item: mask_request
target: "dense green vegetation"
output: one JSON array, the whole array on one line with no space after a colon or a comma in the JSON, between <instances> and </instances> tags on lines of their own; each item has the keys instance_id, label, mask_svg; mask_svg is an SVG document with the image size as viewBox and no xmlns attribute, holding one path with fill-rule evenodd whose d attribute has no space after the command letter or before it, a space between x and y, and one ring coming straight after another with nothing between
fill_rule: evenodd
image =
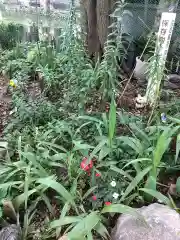
<instances>
[{"instance_id":1,"label":"dense green vegetation","mask_svg":"<svg viewBox=\"0 0 180 240\"><path fill-rule=\"evenodd\" d=\"M162 182L167 174L175 175L180 167L179 152L180 148L179 101L175 99L165 105L159 104L156 109L145 114L133 113L124 108L118 108L116 101L117 94L122 92L121 81L116 66L118 47L112 41L108 41L103 60L94 67L87 55L82 42L72 31L72 24L67 31L60 36L61 40L56 50L50 43L22 43L16 42L15 46L1 51L0 67L3 75L14 81L17 87L11 88L13 113L9 119L9 123L4 130L3 137L8 143L8 147L4 150L4 145L0 146L2 151L0 173L0 198L2 207L4 199L11 201L20 220L23 233L23 239L30 239L35 233L40 239L53 238L68 232L70 239L92 239L94 234L108 239L108 230L116 213L126 212L141 217L131 207L144 205L150 202L159 200L175 208L175 203L172 198L161 191ZM176 194L175 198L178 197L179 185L179 179L177 179ZM175 144L172 146L172 139L176 139ZM32 87L34 94L29 94ZM111 108L106 107L108 102ZM166 116L160 116L164 112ZM3 211L1 217L4 218Z\"/></svg>"}]
</instances>

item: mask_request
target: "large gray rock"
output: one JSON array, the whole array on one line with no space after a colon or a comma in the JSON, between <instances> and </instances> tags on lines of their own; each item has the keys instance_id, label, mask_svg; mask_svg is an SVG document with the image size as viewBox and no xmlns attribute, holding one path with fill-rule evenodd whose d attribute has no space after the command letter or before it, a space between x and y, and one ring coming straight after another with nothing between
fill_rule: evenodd
<instances>
[{"instance_id":1,"label":"large gray rock","mask_svg":"<svg viewBox=\"0 0 180 240\"><path fill-rule=\"evenodd\" d=\"M156 203L155 203L146 207L142 207L136 211L143 215L148 225L143 224L142 221L130 215L126 214L122 214L119 218L116 226L113 230L112 235L112 240L180 240L180 215L174 210L166 206Z\"/></svg>"},{"instance_id":2,"label":"large gray rock","mask_svg":"<svg viewBox=\"0 0 180 240\"><path fill-rule=\"evenodd\" d=\"M0 240L22 240L22 235L20 227L14 224L10 225L6 227L3 228L0 232Z\"/></svg>"}]
</instances>

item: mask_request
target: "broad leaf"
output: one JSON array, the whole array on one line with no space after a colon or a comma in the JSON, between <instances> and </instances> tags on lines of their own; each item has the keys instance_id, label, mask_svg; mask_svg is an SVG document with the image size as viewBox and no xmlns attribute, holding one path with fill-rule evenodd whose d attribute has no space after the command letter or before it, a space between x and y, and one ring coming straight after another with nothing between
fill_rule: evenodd
<instances>
[{"instance_id":1,"label":"broad leaf","mask_svg":"<svg viewBox=\"0 0 180 240\"><path fill-rule=\"evenodd\" d=\"M109 137L110 145L112 145L112 141L115 133L116 119L116 107L115 103L114 98L112 98L110 107L109 116Z\"/></svg>"},{"instance_id":2,"label":"broad leaf","mask_svg":"<svg viewBox=\"0 0 180 240\"><path fill-rule=\"evenodd\" d=\"M108 206L106 206L102 209L101 213L116 213L129 214L138 218L142 218L142 217L134 208L121 204L112 204Z\"/></svg>"},{"instance_id":3,"label":"broad leaf","mask_svg":"<svg viewBox=\"0 0 180 240\"><path fill-rule=\"evenodd\" d=\"M156 170L159 165L161 160L171 141L171 137L179 128L179 126L172 128L169 127L165 129L158 139L154 153L153 160L154 170Z\"/></svg>"},{"instance_id":4,"label":"broad leaf","mask_svg":"<svg viewBox=\"0 0 180 240\"><path fill-rule=\"evenodd\" d=\"M35 154L30 152L21 152L21 155L27 159L34 167L38 169L39 177L43 177L48 176L48 175L47 171L43 168L39 162L38 162Z\"/></svg>"},{"instance_id":5,"label":"broad leaf","mask_svg":"<svg viewBox=\"0 0 180 240\"><path fill-rule=\"evenodd\" d=\"M139 191L142 191L147 193L151 195L158 200L159 200L168 205L169 206L171 206L171 202L170 199L161 193L157 191L151 189L141 188L140 187Z\"/></svg>"},{"instance_id":6,"label":"broad leaf","mask_svg":"<svg viewBox=\"0 0 180 240\"><path fill-rule=\"evenodd\" d=\"M84 149L90 149L94 148L94 147L87 144L82 144L81 141L73 141L74 146L73 150L76 151Z\"/></svg>"},{"instance_id":7,"label":"broad leaf","mask_svg":"<svg viewBox=\"0 0 180 240\"><path fill-rule=\"evenodd\" d=\"M152 166L148 167L141 171L131 182L130 184L129 182L129 185L121 198L120 201L123 201L126 197L127 196L137 187L141 180L142 181L144 177L144 176L148 174L150 171L152 167L150 167Z\"/></svg>"},{"instance_id":8,"label":"broad leaf","mask_svg":"<svg viewBox=\"0 0 180 240\"><path fill-rule=\"evenodd\" d=\"M176 189L177 193L180 193L180 177L178 177L176 183Z\"/></svg>"},{"instance_id":9,"label":"broad leaf","mask_svg":"<svg viewBox=\"0 0 180 240\"><path fill-rule=\"evenodd\" d=\"M118 168L119 167L113 166L111 164L110 169L111 170L120 174L123 176L127 177L130 181L133 179L127 172L123 170Z\"/></svg>"},{"instance_id":10,"label":"broad leaf","mask_svg":"<svg viewBox=\"0 0 180 240\"><path fill-rule=\"evenodd\" d=\"M156 183L157 185L156 179L156 175L153 175L153 171L151 171L149 177L147 179L145 186L146 189L150 189L156 191ZM152 201L152 195L146 194L144 194L145 199L150 202Z\"/></svg>"},{"instance_id":11,"label":"broad leaf","mask_svg":"<svg viewBox=\"0 0 180 240\"><path fill-rule=\"evenodd\" d=\"M105 239L110 239L110 236L105 226L100 222L94 227L96 228L94 228L97 233L102 237Z\"/></svg>"},{"instance_id":12,"label":"broad leaf","mask_svg":"<svg viewBox=\"0 0 180 240\"><path fill-rule=\"evenodd\" d=\"M82 236L87 236L89 232L91 232L100 221L101 220L98 214L96 213L98 212L93 212L91 213L84 218L79 222L77 224L69 233L68 236L70 239L74 237L75 236L79 239L81 239Z\"/></svg>"},{"instance_id":13,"label":"broad leaf","mask_svg":"<svg viewBox=\"0 0 180 240\"><path fill-rule=\"evenodd\" d=\"M19 208L25 201L29 196L38 191L36 189L32 189L33 190L29 190L27 193L27 195L25 192L21 194L14 198L13 203L14 206L16 210L19 210Z\"/></svg>"},{"instance_id":14,"label":"broad leaf","mask_svg":"<svg viewBox=\"0 0 180 240\"><path fill-rule=\"evenodd\" d=\"M100 161L107 156L110 152L111 151L110 148L106 147L108 146L103 146L101 150L100 149L99 157L99 161Z\"/></svg>"},{"instance_id":15,"label":"broad leaf","mask_svg":"<svg viewBox=\"0 0 180 240\"><path fill-rule=\"evenodd\" d=\"M126 145L133 149L135 152L136 153L141 155L143 152L143 147L140 140L136 138L125 136L119 136L121 137L117 137L116 139L121 142L122 142Z\"/></svg>"},{"instance_id":16,"label":"broad leaf","mask_svg":"<svg viewBox=\"0 0 180 240\"><path fill-rule=\"evenodd\" d=\"M70 206L69 202L66 202L61 211L60 219L59 220L65 219L64 218L69 211L70 210ZM56 235L58 238L61 232L62 226L57 226L56 229Z\"/></svg>"},{"instance_id":17,"label":"broad leaf","mask_svg":"<svg viewBox=\"0 0 180 240\"><path fill-rule=\"evenodd\" d=\"M94 117L86 116L80 116L76 119L81 119L90 121L102 124L103 126L103 122L100 120Z\"/></svg>"},{"instance_id":18,"label":"broad leaf","mask_svg":"<svg viewBox=\"0 0 180 240\"><path fill-rule=\"evenodd\" d=\"M135 163L142 162L146 161L151 162L153 161L149 158L139 158L134 160L128 161L128 162L123 168L123 169L132 164L133 165Z\"/></svg>"},{"instance_id":19,"label":"broad leaf","mask_svg":"<svg viewBox=\"0 0 180 240\"><path fill-rule=\"evenodd\" d=\"M133 131L134 132L136 133L134 134L139 133L140 136L141 134L141 138L143 141L146 140L148 144L149 142L150 144L149 137L142 129L141 129L134 123L130 123L129 125L130 127Z\"/></svg>"},{"instance_id":20,"label":"broad leaf","mask_svg":"<svg viewBox=\"0 0 180 240\"><path fill-rule=\"evenodd\" d=\"M107 145L107 139L103 139L94 149L88 158L88 161L90 161L101 149L106 143Z\"/></svg>"},{"instance_id":21,"label":"broad leaf","mask_svg":"<svg viewBox=\"0 0 180 240\"><path fill-rule=\"evenodd\" d=\"M66 225L73 223L77 223L82 221L83 218L79 216L64 216L66 217L62 217L58 220L55 220L50 223L50 227L52 228L56 228Z\"/></svg>"},{"instance_id":22,"label":"broad leaf","mask_svg":"<svg viewBox=\"0 0 180 240\"><path fill-rule=\"evenodd\" d=\"M177 135L176 144L176 151L175 160L175 164L176 164L179 156L180 150L180 134Z\"/></svg>"},{"instance_id":23,"label":"broad leaf","mask_svg":"<svg viewBox=\"0 0 180 240\"><path fill-rule=\"evenodd\" d=\"M67 157L67 154L63 153L58 153L51 156L52 161L55 161L62 160L66 161Z\"/></svg>"},{"instance_id":24,"label":"broad leaf","mask_svg":"<svg viewBox=\"0 0 180 240\"><path fill-rule=\"evenodd\" d=\"M14 185L19 185L23 183L22 181L11 181L13 182L9 182L2 184L0 184L0 189L6 189L13 186Z\"/></svg>"},{"instance_id":25,"label":"broad leaf","mask_svg":"<svg viewBox=\"0 0 180 240\"><path fill-rule=\"evenodd\" d=\"M63 185L62 185L56 181L49 178L42 178L44 179L40 179L36 182L42 184L53 189L63 197L65 201L67 201L73 203L74 206L75 204L73 198L73 196L65 189Z\"/></svg>"}]
</instances>

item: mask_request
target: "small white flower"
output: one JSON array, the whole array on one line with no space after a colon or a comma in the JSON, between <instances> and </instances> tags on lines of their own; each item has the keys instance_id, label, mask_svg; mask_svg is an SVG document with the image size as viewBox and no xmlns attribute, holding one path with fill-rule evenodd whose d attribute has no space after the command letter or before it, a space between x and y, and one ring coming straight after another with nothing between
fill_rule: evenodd
<instances>
[{"instance_id":1,"label":"small white flower","mask_svg":"<svg viewBox=\"0 0 180 240\"><path fill-rule=\"evenodd\" d=\"M115 192L116 193L112 193L114 194L112 195L114 199L117 199L119 196L119 194Z\"/></svg>"},{"instance_id":2,"label":"small white flower","mask_svg":"<svg viewBox=\"0 0 180 240\"><path fill-rule=\"evenodd\" d=\"M115 187L116 186L116 182L114 181L112 181L111 184L112 187Z\"/></svg>"}]
</instances>

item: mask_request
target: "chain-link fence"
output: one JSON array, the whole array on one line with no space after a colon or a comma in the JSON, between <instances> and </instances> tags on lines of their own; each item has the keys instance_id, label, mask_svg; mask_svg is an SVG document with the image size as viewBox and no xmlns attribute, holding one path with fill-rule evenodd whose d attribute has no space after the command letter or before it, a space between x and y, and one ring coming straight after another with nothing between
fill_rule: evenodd
<instances>
[{"instance_id":1,"label":"chain-link fence","mask_svg":"<svg viewBox=\"0 0 180 240\"><path fill-rule=\"evenodd\" d=\"M142 37L140 36L145 36L147 42L147 34L152 31L157 33L158 29L158 26L156 26L157 17L159 12L159 14L165 11L168 11L167 2L152 0L148 1L149 0L138 0L132 1L130 0L126 6L125 5L125 9L129 11L129 21L132 21L130 22L126 21L125 24L129 31L130 31L129 34L133 36L135 40L136 40ZM175 26L173 32L169 49L168 58L170 68L169 70L174 73L179 73L179 69L180 49L180 2L177 7L176 14L177 12ZM158 25L160 22L160 15L158 19ZM130 16L131 13L131 18Z\"/></svg>"},{"instance_id":2,"label":"chain-link fence","mask_svg":"<svg viewBox=\"0 0 180 240\"><path fill-rule=\"evenodd\" d=\"M65 25L67 21L67 17L70 7L70 0L51 0L50 3L49 13L47 13L43 5L41 0L32 0L28 1L22 0L10 0L8 1L4 1L0 6L1 17L4 22L13 22L24 26L24 34L25 35L21 34L23 40L29 40L31 41L39 39L36 35L38 32L41 36L45 33L50 32L54 35L55 39L59 34L61 30ZM160 2L157 0L128 0L125 5L124 10L129 12L132 17L127 16L125 21L125 31L132 35L134 39L138 39L143 35L147 41L147 34L153 30L155 32L155 20L157 15L157 11L161 12L168 9L162 9L166 2ZM180 55L180 48L179 44L180 34L180 3L177 9L176 23L174 29L171 43L170 47L170 51L171 59L175 58L176 63ZM79 5L78 0L76 0L75 4L79 12Z\"/></svg>"}]
</instances>

